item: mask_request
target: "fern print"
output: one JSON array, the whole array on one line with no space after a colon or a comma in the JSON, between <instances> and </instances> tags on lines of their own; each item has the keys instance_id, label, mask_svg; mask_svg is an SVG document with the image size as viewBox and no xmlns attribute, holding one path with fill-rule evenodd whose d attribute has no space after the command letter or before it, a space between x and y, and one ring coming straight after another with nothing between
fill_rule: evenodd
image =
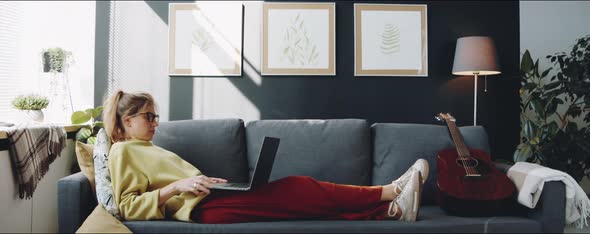
<instances>
[{"instance_id":1,"label":"fern print","mask_svg":"<svg viewBox=\"0 0 590 234\"><path fill-rule=\"evenodd\" d=\"M283 39L282 53L281 60L284 61L285 59L292 65L297 65L301 66L317 64L318 60L319 52L315 44L311 41L305 26L304 20L300 13L291 19L284 32Z\"/></svg>"},{"instance_id":2,"label":"fern print","mask_svg":"<svg viewBox=\"0 0 590 234\"><path fill-rule=\"evenodd\" d=\"M193 37L192 44L195 45L201 49L201 51L205 52L212 47L213 47L213 41L210 36L205 30L201 28L197 28L197 29L193 31L192 35Z\"/></svg>"},{"instance_id":3,"label":"fern print","mask_svg":"<svg viewBox=\"0 0 590 234\"><path fill-rule=\"evenodd\" d=\"M400 33L399 29L396 25L392 24L385 24L383 32L381 34L381 41L380 46L379 44L382 53L385 54L390 55L388 54L393 54L399 51L400 47Z\"/></svg>"}]
</instances>

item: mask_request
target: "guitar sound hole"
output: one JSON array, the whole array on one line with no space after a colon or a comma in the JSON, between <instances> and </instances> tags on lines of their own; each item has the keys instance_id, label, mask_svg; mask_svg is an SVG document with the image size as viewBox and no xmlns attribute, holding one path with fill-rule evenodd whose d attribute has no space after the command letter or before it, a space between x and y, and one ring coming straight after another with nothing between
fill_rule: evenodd
<instances>
[{"instance_id":1,"label":"guitar sound hole","mask_svg":"<svg viewBox=\"0 0 590 234\"><path fill-rule=\"evenodd\" d=\"M472 158L466 159L457 158L456 162L459 166L460 167L471 168L475 168L477 167L479 163L478 160L476 160Z\"/></svg>"}]
</instances>

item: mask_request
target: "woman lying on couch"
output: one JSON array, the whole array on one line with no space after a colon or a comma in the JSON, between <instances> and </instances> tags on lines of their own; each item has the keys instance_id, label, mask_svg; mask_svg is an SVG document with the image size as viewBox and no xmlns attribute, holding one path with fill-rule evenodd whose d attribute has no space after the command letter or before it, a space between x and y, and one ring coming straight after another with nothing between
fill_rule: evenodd
<instances>
[{"instance_id":1,"label":"woman lying on couch","mask_svg":"<svg viewBox=\"0 0 590 234\"><path fill-rule=\"evenodd\" d=\"M389 184L381 186L363 186L336 184L317 180L304 176L290 176L268 183L248 192L232 191L210 190L211 184L228 182L224 179L204 176L198 169L175 154L151 143L158 121L153 98L149 93L130 93L118 91L106 100L103 118L106 131L114 143L109 154L109 166L115 200L121 216L124 220L145 220L171 218L182 221L191 221L203 223L231 223L279 220L312 219L379 220L384 219L416 221L423 185L428 175L429 167L426 160L420 159L399 178Z\"/></svg>"}]
</instances>

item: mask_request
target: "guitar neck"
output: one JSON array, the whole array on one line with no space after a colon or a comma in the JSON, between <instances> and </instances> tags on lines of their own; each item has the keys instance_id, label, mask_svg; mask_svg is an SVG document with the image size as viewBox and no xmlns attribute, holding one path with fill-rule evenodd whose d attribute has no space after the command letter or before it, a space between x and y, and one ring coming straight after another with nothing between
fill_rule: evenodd
<instances>
[{"instance_id":1,"label":"guitar neck","mask_svg":"<svg viewBox=\"0 0 590 234\"><path fill-rule=\"evenodd\" d=\"M470 154L465 144L464 145L464 140L459 130L454 121L447 120L446 122L451 136L456 148L458 155L463 158L469 158Z\"/></svg>"}]
</instances>

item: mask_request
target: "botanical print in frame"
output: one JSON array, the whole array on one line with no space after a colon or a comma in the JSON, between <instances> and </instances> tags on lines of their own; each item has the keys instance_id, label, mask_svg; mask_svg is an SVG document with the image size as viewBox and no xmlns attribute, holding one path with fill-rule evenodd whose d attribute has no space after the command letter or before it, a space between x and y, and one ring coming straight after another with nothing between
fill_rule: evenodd
<instances>
[{"instance_id":1,"label":"botanical print in frame","mask_svg":"<svg viewBox=\"0 0 590 234\"><path fill-rule=\"evenodd\" d=\"M427 5L376 4L354 4L355 76L428 76L427 25Z\"/></svg>"},{"instance_id":2,"label":"botanical print in frame","mask_svg":"<svg viewBox=\"0 0 590 234\"><path fill-rule=\"evenodd\" d=\"M169 76L241 76L242 70L242 51L243 7L241 2L224 2L200 1L196 3L169 3Z\"/></svg>"},{"instance_id":3,"label":"botanical print in frame","mask_svg":"<svg viewBox=\"0 0 590 234\"><path fill-rule=\"evenodd\" d=\"M335 75L335 3L263 3L263 36L262 75Z\"/></svg>"}]
</instances>

